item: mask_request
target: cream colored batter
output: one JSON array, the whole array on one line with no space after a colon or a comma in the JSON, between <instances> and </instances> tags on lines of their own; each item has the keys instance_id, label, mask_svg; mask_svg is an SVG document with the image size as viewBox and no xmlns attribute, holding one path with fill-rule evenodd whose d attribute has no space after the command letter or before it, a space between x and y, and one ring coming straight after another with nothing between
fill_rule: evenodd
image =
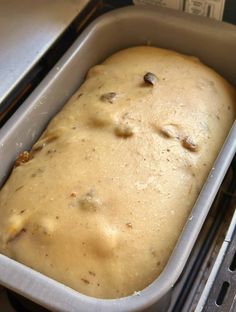
<instances>
[{"instance_id":1,"label":"cream colored batter","mask_svg":"<svg viewBox=\"0 0 236 312\"><path fill-rule=\"evenodd\" d=\"M203 65L195 58L184 56L170 51L149 47L137 47L121 51L108 58L103 64L95 66L90 70L84 83L60 113L52 120L47 129L30 153L24 152L18 159L10 177L0 192L0 252L87 295L102 298L115 298L125 296L141 290L154 281L164 268L195 202L201 188L235 118L236 93L227 82L212 70Z\"/></svg>"}]
</instances>

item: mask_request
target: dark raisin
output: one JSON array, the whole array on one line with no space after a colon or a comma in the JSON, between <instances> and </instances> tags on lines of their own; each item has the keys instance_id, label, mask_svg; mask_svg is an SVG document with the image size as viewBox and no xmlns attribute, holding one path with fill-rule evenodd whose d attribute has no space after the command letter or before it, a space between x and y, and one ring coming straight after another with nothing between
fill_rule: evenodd
<instances>
[{"instance_id":1,"label":"dark raisin","mask_svg":"<svg viewBox=\"0 0 236 312\"><path fill-rule=\"evenodd\" d=\"M148 72L144 75L143 79L144 77L144 82L153 86L157 83L158 79L155 74L151 73L152 72Z\"/></svg>"}]
</instances>

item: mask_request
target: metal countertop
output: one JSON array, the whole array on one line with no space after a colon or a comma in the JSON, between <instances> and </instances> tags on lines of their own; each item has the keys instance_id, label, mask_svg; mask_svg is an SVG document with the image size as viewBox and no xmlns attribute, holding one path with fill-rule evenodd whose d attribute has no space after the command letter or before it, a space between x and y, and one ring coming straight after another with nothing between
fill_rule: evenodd
<instances>
[{"instance_id":1,"label":"metal countertop","mask_svg":"<svg viewBox=\"0 0 236 312\"><path fill-rule=\"evenodd\" d=\"M0 106L2 102L42 56L73 20L84 7L88 4L89 0L42 0L38 1L30 0L0 0L0 89Z\"/></svg>"}]
</instances>

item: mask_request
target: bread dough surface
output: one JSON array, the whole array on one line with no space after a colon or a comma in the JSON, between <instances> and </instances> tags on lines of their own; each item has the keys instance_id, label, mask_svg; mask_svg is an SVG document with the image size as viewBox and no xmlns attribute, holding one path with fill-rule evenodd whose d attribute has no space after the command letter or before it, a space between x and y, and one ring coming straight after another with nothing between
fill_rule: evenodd
<instances>
[{"instance_id":1,"label":"bread dough surface","mask_svg":"<svg viewBox=\"0 0 236 312\"><path fill-rule=\"evenodd\" d=\"M103 63L91 68L84 83L60 112L51 122L30 153L22 154L10 177L0 192L0 252L28 266L85 294L100 298L116 298L126 296L143 289L156 279L165 266L206 178L235 118L235 92L229 84L211 69L203 65L195 58L182 55L175 52L151 47L135 47L115 53Z\"/></svg>"}]
</instances>

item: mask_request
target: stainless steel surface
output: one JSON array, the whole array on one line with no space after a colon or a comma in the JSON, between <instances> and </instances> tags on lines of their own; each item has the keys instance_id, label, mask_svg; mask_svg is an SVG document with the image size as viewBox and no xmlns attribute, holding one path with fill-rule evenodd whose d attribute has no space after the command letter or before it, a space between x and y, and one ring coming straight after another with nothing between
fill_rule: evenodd
<instances>
[{"instance_id":1,"label":"stainless steel surface","mask_svg":"<svg viewBox=\"0 0 236 312\"><path fill-rule=\"evenodd\" d=\"M0 0L0 89L0 104L9 94L17 84L35 64L55 41L90 0L42 0L38 1L30 0Z\"/></svg>"},{"instance_id":2,"label":"stainless steel surface","mask_svg":"<svg viewBox=\"0 0 236 312\"><path fill-rule=\"evenodd\" d=\"M6 124L1 130L0 147L1 162L0 167L0 176L3 182L7 175L17 154L24 149L30 148L50 119L63 105L69 97L80 84L88 68L102 60L113 52L126 47L150 42L154 45L174 49L184 53L197 55L207 64L217 69L220 73L225 75L232 83L236 83L236 74L235 69L232 65L236 52L235 27L172 11L162 9L126 8L110 13L94 22L80 37L35 91ZM54 311L72 312L81 311L135 311L142 310L151 306L154 311L166 311L172 288L182 271L209 210L213 200L236 150L236 125L234 125L222 151L212 170L189 219L182 235L165 269L159 278L147 288L132 296L115 300L102 300L85 296L4 256L0 255L0 283ZM203 53L202 44L206 45Z\"/></svg>"},{"instance_id":3,"label":"stainless steel surface","mask_svg":"<svg viewBox=\"0 0 236 312\"><path fill-rule=\"evenodd\" d=\"M233 197L228 195L236 190L236 171L232 165L219 191L216 199L209 213L195 245L182 274L173 292L171 305L168 312L191 312L195 311L204 288L214 266L222 245L226 239L226 233L230 225L235 209L235 201ZM222 310L225 312L230 310ZM219 282L219 289L221 285Z\"/></svg>"},{"instance_id":4,"label":"stainless steel surface","mask_svg":"<svg viewBox=\"0 0 236 312\"><path fill-rule=\"evenodd\" d=\"M210 292L215 282L216 278L228 249L236 230L236 210L235 210L230 226L228 230L225 238L218 255L210 275L208 279L200 299L196 308L195 312L208 311L210 312L211 310L218 311L216 303L213 307L212 302L211 301L210 309L206 306L205 305L207 301ZM230 282L228 277L229 273L234 275L234 282L235 280L235 272L227 271L229 272L225 272L225 281ZM222 310L226 307L227 303L231 304L231 302L228 297L224 299L226 299L223 306L219 308L219 312L221 308ZM222 285L223 284L219 284L218 287L219 292ZM236 289L230 291L235 294L236 290ZM232 276L232 283L233 281L233 275ZM232 308L232 312L234 311ZM233 285L230 286L233 287ZM228 308L227 311L229 311ZM234 252L235 254L235 249Z\"/></svg>"}]
</instances>

